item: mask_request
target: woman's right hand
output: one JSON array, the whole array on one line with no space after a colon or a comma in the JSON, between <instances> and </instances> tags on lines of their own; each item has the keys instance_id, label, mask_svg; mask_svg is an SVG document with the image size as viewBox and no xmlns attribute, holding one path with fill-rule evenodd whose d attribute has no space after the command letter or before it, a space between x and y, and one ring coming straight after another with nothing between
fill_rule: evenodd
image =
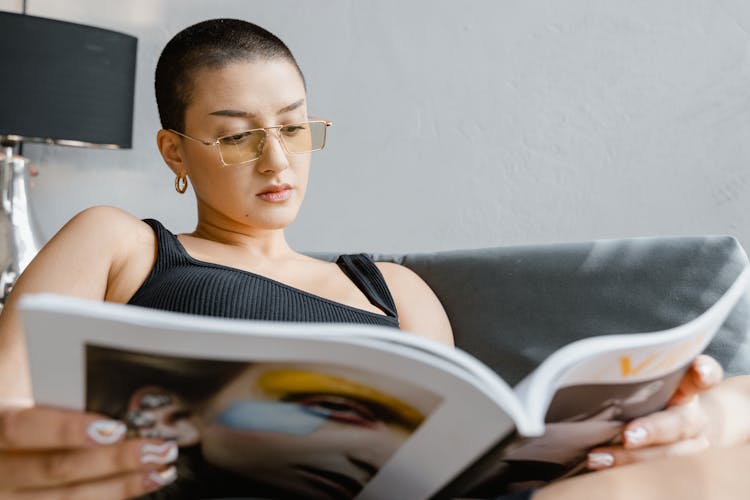
<instances>
[{"instance_id":1,"label":"woman's right hand","mask_svg":"<svg viewBox=\"0 0 750 500\"><path fill-rule=\"evenodd\" d=\"M126 426L121 422L94 414L39 406L30 407L2 406L0 410L0 500L28 499L40 500L55 499L115 499L139 496L158 489L176 480L176 468L171 463L177 459L177 443L148 439L125 439Z\"/></svg>"}]
</instances>

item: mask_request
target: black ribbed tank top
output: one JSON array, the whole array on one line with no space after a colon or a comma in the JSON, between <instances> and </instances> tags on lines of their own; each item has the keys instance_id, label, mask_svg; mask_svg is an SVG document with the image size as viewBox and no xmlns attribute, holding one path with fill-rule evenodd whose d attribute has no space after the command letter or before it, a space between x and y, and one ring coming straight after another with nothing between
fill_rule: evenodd
<instances>
[{"instance_id":1,"label":"black ribbed tank top","mask_svg":"<svg viewBox=\"0 0 750 500\"><path fill-rule=\"evenodd\" d=\"M152 270L128 303L134 305L176 312L230 318L278 321L311 322L358 323L399 327L394 301L383 277L371 258L364 254L341 255L336 263L374 305L384 311L385 315L379 314L342 304L304 291L255 273L222 265L201 261L190 256L174 234L170 232L157 220L145 219L155 232L157 243L157 256Z\"/></svg>"}]
</instances>

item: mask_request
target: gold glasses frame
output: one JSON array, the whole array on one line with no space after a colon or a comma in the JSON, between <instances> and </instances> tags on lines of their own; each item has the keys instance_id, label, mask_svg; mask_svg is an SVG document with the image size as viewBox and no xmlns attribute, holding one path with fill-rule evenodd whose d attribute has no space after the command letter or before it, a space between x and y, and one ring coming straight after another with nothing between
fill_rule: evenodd
<instances>
[{"instance_id":1,"label":"gold glasses frame","mask_svg":"<svg viewBox=\"0 0 750 500\"><path fill-rule=\"evenodd\" d=\"M326 130L333 123L327 120L315 118L302 122L250 129L219 137L212 141L199 139L173 129L166 129L180 136L200 143L206 146L215 146L219 154L220 160L224 166L234 166L254 162L261 158L264 148L266 140L271 131L275 131L276 136L285 152L289 154L302 154L322 150L325 146L327 137ZM293 152L288 150L285 141L281 136L279 131L284 128L310 124L313 123L323 123L326 127L323 131L323 141L320 147L312 149L308 151ZM236 163L227 163L225 160L221 150L221 145L222 141L233 137L259 131L263 131L264 135L260 145L258 153L256 157Z\"/></svg>"}]
</instances>

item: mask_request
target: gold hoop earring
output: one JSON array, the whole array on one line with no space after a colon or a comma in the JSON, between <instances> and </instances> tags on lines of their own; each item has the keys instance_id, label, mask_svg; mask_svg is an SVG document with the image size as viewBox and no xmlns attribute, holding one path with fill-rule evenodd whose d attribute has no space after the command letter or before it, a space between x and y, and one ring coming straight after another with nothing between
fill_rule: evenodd
<instances>
[{"instance_id":1,"label":"gold hoop earring","mask_svg":"<svg viewBox=\"0 0 750 500\"><path fill-rule=\"evenodd\" d=\"M188 184L187 178L185 174L181 174L183 175L178 175L175 180L175 188L178 193L183 194L187 190Z\"/></svg>"}]
</instances>

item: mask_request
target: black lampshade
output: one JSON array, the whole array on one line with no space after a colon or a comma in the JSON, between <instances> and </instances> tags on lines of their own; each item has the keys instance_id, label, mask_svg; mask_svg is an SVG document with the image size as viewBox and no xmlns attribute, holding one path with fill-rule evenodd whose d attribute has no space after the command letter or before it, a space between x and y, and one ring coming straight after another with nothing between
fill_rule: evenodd
<instances>
[{"instance_id":1,"label":"black lampshade","mask_svg":"<svg viewBox=\"0 0 750 500\"><path fill-rule=\"evenodd\" d=\"M132 143L132 121L137 39L125 34L84 25L0 11L0 43L3 69L0 78L0 137L24 141L51 142L73 145L130 148Z\"/></svg>"}]
</instances>

